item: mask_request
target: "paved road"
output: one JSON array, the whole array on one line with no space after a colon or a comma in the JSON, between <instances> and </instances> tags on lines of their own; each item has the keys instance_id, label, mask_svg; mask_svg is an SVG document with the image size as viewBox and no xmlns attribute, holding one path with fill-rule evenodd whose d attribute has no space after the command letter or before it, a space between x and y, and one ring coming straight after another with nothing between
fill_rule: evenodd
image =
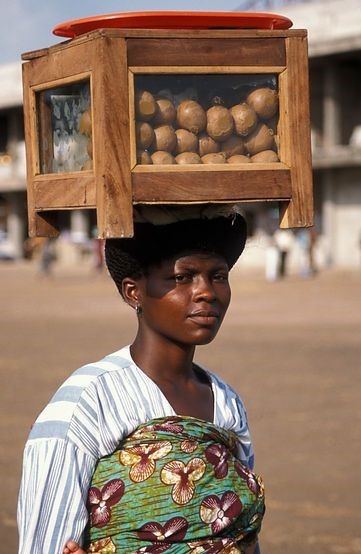
<instances>
[{"instance_id":1,"label":"paved road","mask_svg":"<svg viewBox=\"0 0 361 554\"><path fill-rule=\"evenodd\" d=\"M199 350L198 360L223 376L241 393L247 406L255 445L257 469L265 477L268 509L262 533L262 554L346 554L361 553L361 487L360 480L361 428L360 394L361 368L361 272L326 272L308 281L293 276L276 283L266 283L261 275L251 275L241 268L233 273L233 303L221 332L214 343ZM2 264L0 270L1 331L0 336L1 401L2 415L0 422L1 464L0 551L9 554L16 553L15 507L20 473L22 449L32 422L44 404L69 373L84 363L96 360L131 340L134 329L133 317L117 295L106 275L96 276L86 267L75 269L57 268L53 279L38 278L32 265Z\"/></svg>"}]
</instances>

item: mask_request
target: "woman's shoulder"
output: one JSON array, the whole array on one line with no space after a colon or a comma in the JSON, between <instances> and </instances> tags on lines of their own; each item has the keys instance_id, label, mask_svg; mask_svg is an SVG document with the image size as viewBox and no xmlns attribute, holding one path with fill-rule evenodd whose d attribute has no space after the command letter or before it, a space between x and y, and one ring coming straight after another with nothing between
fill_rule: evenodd
<instances>
[{"instance_id":1,"label":"woman's shoulder","mask_svg":"<svg viewBox=\"0 0 361 554\"><path fill-rule=\"evenodd\" d=\"M128 346L124 348L106 356L99 361L87 364L74 371L59 388L37 418L30 432L29 440L42 439L65 439L68 435L69 429L75 417L79 417L85 421L90 418L94 418L94 404L97 394L97 390L101 385L104 389L104 380L108 374L122 373L131 365Z\"/></svg>"}]
</instances>

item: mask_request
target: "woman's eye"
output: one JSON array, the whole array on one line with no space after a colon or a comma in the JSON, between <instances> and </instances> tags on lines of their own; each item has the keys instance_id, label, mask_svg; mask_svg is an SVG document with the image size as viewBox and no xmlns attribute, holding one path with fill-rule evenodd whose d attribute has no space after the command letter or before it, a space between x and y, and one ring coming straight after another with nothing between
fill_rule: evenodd
<instances>
[{"instance_id":1,"label":"woman's eye","mask_svg":"<svg viewBox=\"0 0 361 554\"><path fill-rule=\"evenodd\" d=\"M175 281L178 282L184 282L190 279L191 278L190 275L186 274L176 274L174 277Z\"/></svg>"},{"instance_id":2,"label":"woman's eye","mask_svg":"<svg viewBox=\"0 0 361 554\"><path fill-rule=\"evenodd\" d=\"M227 282L228 280L228 275L226 274L215 274L213 279L219 282Z\"/></svg>"}]
</instances>

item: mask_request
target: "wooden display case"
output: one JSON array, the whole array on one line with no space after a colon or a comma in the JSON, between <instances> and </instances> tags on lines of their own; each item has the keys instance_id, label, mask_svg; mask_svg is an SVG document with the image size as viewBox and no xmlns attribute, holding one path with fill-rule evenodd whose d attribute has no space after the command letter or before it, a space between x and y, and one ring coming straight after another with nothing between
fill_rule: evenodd
<instances>
[{"instance_id":1,"label":"wooden display case","mask_svg":"<svg viewBox=\"0 0 361 554\"><path fill-rule=\"evenodd\" d=\"M55 236L57 232L57 214L59 210L96 208L99 238L128 237L133 235L132 204L187 204L191 203L273 201L280 202L280 227L302 227L312 225L312 181L310 139L307 39L305 30L147 30L104 29L93 31L64 43L23 55L24 106L27 153L29 224L31 236ZM272 122L278 161L270 163L240 163L168 165L137 163L137 147L135 95L136 87L164 87L167 79L178 86L199 85L205 90L215 85L237 90L271 81L279 96L279 112Z\"/></svg>"}]
</instances>

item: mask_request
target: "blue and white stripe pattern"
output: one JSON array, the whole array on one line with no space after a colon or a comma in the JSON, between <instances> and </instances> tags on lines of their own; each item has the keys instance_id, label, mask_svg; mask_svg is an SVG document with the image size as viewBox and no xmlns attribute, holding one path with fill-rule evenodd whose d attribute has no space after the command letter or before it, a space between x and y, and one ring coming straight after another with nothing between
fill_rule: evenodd
<instances>
[{"instance_id":1,"label":"blue and white stripe pattern","mask_svg":"<svg viewBox=\"0 0 361 554\"><path fill-rule=\"evenodd\" d=\"M86 506L87 491L98 459L113 452L122 440L141 424L153 418L175 415L174 410L156 384L133 363L128 346L93 364L87 365L79 369L65 381L39 416L32 429L24 453L23 473L18 504L19 554L61 554L66 541L70 538L80 542L88 517ZM207 371L212 387L214 399L214 423L223 428L234 431L239 437L239 455L244 464L253 467L253 454L246 414L241 400L234 390L215 375Z\"/></svg>"}]
</instances>

